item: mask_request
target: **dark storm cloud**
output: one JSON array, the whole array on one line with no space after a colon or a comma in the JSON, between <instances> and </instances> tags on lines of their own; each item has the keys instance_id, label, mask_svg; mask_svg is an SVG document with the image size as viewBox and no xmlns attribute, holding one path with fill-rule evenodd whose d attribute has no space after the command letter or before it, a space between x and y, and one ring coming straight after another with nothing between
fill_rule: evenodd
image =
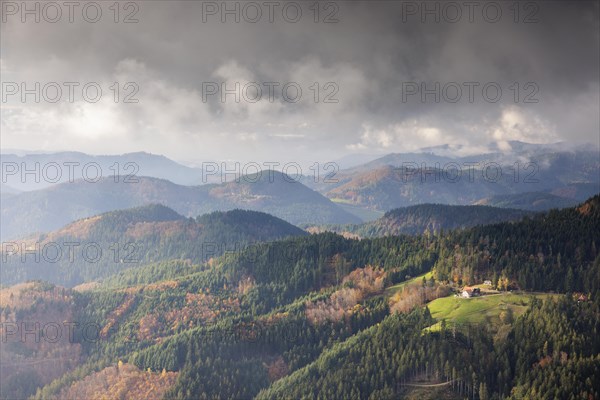
<instances>
[{"instance_id":1,"label":"dark storm cloud","mask_svg":"<svg viewBox=\"0 0 600 400\"><path fill-rule=\"evenodd\" d=\"M261 159L286 151L296 152L288 157L300 159L336 157L354 151L400 151L444 143L461 144L479 151L492 142L504 143L512 139L544 142L560 140L598 143L598 73L599 23L597 2L548 2L520 3L518 21L514 22L513 2L497 2L503 13L498 22L488 22L481 11L487 3L478 1L470 23L465 2L457 2L463 14L456 23L446 22L443 13L438 24L430 14L423 23L419 12L424 7L448 7L442 2L331 2L336 6L326 9L321 2L320 23L314 23L310 2L299 2L304 14L298 23L288 23L276 9L272 24L265 14L258 22L222 23L218 15L202 16L206 2L139 2L138 24L114 23L105 2L103 19L94 25L76 17L75 23L24 23L11 14L2 25L2 81L96 81L105 83L133 81L139 83L139 104L129 105L101 102L94 104L37 104L13 102L3 105L3 147L24 147L31 138L46 148L70 148L88 151L118 152L143 149L182 159L248 158L248 152ZM272 103L264 98L254 104L216 101L217 95L205 103L202 97L203 81L223 82L298 82L303 89L302 102L283 102L280 92ZM431 95L422 102L419 94L402 99L407 82L426 83L428 87L455 82L465 90L459 102L435 101ZM314 103L310 87L313 82L334 82L339 89L335 104ZM494 103L482 97L481 86L494 81L503 89L501 100ZM463 82L477 82L474 101L469 103ZM322 23L322 19L334 9L338 23ZM537 103L523 103L524 96L533 92ZM519 82L519 102L513 100L514 82ZM534 23L522 23L533 10ZM320 96L329 93L321 87Z\"/></svg>"}]
</instances>

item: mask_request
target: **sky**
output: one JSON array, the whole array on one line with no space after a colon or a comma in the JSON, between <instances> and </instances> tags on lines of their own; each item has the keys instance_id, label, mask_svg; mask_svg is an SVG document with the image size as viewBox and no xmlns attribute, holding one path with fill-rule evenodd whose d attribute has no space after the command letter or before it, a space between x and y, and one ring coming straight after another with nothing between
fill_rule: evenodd
<instances>
[{"instance_id":1,"label":"sky","mask_svg":"<svg viewBox=\"0 0 600 400\"><path fill-rule=\"evenodd\" d=\"M374 154L416 151L422 148L450 144L466 154L486 152L491 145L510 152L510 140L538 143L600 144L599 11L598 1L542 2L461 2L350 1L245 2L157 1L121 2L76 2L72 9L61 1L52 3L1 1L0 62L2 90L0 147L43 151L80 151L93 154L119 154L144 150L189 163L218 160L263 161L328 161L355 153Z\"/></svg>"}]
</instances>

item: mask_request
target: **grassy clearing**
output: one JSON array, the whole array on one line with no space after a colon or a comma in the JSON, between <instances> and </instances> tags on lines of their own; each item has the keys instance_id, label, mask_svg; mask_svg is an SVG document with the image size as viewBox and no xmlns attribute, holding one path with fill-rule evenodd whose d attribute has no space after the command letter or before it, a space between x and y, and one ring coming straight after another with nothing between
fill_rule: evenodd
<instances>
[{"instance_id":1,"label":"grassy clearing","mask_svg":"<svg viewBox=\"0 0 600 400\"><path fill-rule=\"evenodd\" d=\"M426 273L410 279L408 280L386 288L384 293L386 297L391 297L397 292L403 288L404 286L415 283L421 283L424 276L428 281L432 276L432 272L428 272Z\"/></svg>"},{"instance_id":2,"label":"grassy clearing","mask_svg":"<svg viewBox=\"0 0 600 400\"><path fill-rule=\"evenodd\" d=\"M534 297L543 299L548 297L557 296L553 294L537 293L511 293L509 292L471 298L464 298L452 296L437 299L431 302L427 305L433 317L440 322L428 328L430 330L435 330L439 329L441 320L445 320L449 322L461 324L477 324L486 323L492 326L499 326L508 322L512 319L518 317L526 311Z\"/></svg>"}]
</instances>

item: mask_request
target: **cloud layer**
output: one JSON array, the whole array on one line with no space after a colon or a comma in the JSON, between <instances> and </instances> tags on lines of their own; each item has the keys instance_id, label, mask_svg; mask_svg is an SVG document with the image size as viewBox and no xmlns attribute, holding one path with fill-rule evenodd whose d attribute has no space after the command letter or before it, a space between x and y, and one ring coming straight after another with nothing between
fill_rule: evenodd
<instances>
[{"instance_id":1,"label":"cloud layer","mask_svg":"<svg viewBox=\"0 0 600 400\"><path fill-rule=\"evenodd\" d=\"M28 20L24 23L3 4L1 68L4 93L8 82L25 83L28 90L55 81L63 87L63 96L55 103L45 101L43 92L39 104L30 93L23 102L18 93L2 100L1 147L43 150L76 150L94 153L119 153L142 150L165 154L176 159L198 162L208 160L295 160L303 162L333 159L350 153L401 152L448 143L481 152L490 142L503 146L509 141L599 143L599 11L597 2L537 2L532 6L520 6L516 15L511 2L480 2L471 12L459 2L455 10L441 2L320 2L317 16L312 2L297 2L286 8L288 14L282 14L286 1L273 8L272 23L263 2L254 3L264 14L254 23L243 20L256 19L255 9L242 2L138 2L139 10L121 8L117 24L107 2L102 4L102 20L91 24L75 11L72 24L65 16L56 23ZM102 99L94 103L85 100L81 88L92 81L102 88ZM64 82L76 82L75 101L66 100ZM235 10L238 6L240 23L234 22L235 14L226 14L226 23L221 22L221 10ZM138 23L122 23L122 19L133 11ZM298 22L292 22L296 8L303 10ZM491 21L497 8L502 13L497 22ZM47 98L54 94L48 86Z\"/></svg>"}]
</instances>

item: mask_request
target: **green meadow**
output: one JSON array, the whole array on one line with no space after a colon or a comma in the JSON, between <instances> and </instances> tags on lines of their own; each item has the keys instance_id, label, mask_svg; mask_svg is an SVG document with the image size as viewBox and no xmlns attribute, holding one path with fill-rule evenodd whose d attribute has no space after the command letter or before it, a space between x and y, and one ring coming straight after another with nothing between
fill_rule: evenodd
<instances>
[{"instance_id":1,"label":"green meadow","mask_svg":"<svg viewBox=\"0 0 600 400\"><path fill-rule=\"evenodd\" d=\"M512 322L512 320L525 312L529 306L534 297L542 299L558 295L542 293L519 293L505 292L507 293L492 294L479 297L468 298L456 297L454 295L434 300L427 305L433 317L440 322L427 329L434 330L438 330L442 319L448 323L467 324L488 324L493 327Z\"/></svg>"}]
</instances>

